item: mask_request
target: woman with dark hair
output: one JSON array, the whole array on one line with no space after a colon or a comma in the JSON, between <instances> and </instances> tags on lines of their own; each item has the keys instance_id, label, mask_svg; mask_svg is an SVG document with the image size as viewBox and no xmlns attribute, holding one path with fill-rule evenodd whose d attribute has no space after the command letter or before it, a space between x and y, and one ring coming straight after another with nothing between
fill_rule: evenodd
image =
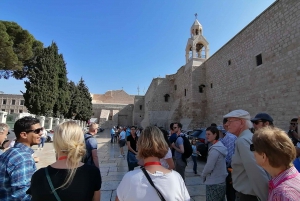
<instances>
[{"instance_id":1,"label":"woman with dark hair","mask_svg":"<svg viewBox=\"0 0 300 201\"><path fill-rule=\"evenodd\" d=\"M206 184L206 201L225 201L226 185L225 181L227 176L226 164L227 148L219 140L219 131L216 127L212 126L206 129L206 140L212 144L208 151L208 155L207 162L205 166L201 175L203 180L203 183Z\"/></svg>"}]
</instances>

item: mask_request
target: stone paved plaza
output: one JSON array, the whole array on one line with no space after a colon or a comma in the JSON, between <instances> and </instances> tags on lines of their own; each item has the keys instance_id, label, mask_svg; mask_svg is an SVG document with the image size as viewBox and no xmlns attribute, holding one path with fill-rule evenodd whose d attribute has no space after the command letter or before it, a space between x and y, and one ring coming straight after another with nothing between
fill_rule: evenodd
<instances>
[{"instance_id":1,"label":"stone paved plaza","mask_svg":"<svg viewBox=\"0 0 300 201\"><path fill-rule=\"evenodd\" d=\"M127 162L125 158L117 158L120 154L118 144L111 144L109 130L105 130L105 131L96 135L96 138L98 142L98 155L99 159L102 178L101 201L114 201L116 196L116 189L123 176L128 171ZM194 175L192 168L193 163L191 159L188 160L188 165L186 169L186 184L192 201L200 201L205 200L205 187L202 183L199 175ZM52 143L46 143L43 150L37 150L37 146L32 147L35 151L34 155L39 157L40 161L37 164L37 168L45 167L55 161L54 151ZM199 160L198 161L198 173L201 173L205 163Z\"/></svg>"}]
</instances>

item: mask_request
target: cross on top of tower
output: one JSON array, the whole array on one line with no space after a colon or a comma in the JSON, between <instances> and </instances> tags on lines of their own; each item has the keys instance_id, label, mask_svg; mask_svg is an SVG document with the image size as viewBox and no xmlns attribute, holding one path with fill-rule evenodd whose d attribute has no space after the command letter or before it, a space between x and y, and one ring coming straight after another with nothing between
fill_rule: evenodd
<instances>
[{"instance_id":1,"label":"cross on top of tower","mask_svg":"<svg viewBox=\"0 0 300 201\"><path fill-rule=\"evenodd\" d=\"M198 14L197 13L193 14L195 15L195 19L197 19Z\"/></svg>"}]
</instances>

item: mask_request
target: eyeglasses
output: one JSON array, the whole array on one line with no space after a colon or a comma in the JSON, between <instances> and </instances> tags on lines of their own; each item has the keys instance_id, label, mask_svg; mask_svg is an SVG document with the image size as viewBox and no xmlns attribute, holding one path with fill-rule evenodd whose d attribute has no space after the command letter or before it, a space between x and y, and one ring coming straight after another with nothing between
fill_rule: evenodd
<instances>
[{"instance_id":1,"label":"eyeglasses","mask_svg":"<svg viewBox=\"0 0 300 201\"><path fill-rule=\"evenodd\" d=\"M250 151L255 151L255 149L254 144L251 144L250 147Z\"/></svg>"},{"instance_id":2,"label":"eyeglasses","mask_svg":"<svg viewBox=\"0 0 300 201\"><path fill-rule=\"evenodd\" d=\"M258 124L261 122L264 122L261 120L257 120L259 121L252 121L252 123L257 125Z\"/></svg>"},{"instance_id":3,"label":"eyeglasses","mask_svg":"<svg viewBox=\"0 0 300 201\"><path fill-rule=\"evenodd\" d=\"M298 123L290 123L290 125L294 126Z\"/></svg>"},{"instance_id":4,"label":"eyeglasses","mask_svg":"<svg viewBox=\"0 0 300 201\"><path fill-rule=\"evenodd\" d=\"M173 127L173 129L179 128L177 127Z\"/></svg>"},{"instance_id":5,"label":"eyeglasses","mask_svg":"<svg viewBox=\"0 0 300 201\"><path fill-rule=\"evenodd\" d=\"M43 132L43 128L42 127L34 130L29 130L25 132L27 133L32 132L36 134L39 134L42 130Z\"/></svg>"},{"instance_id":6,"label":"eyeglasses","mask_svg":"<svg viewBox=\"0 0 300 201\"><path fill-rule=\"evenodd\" d=\"M228 120L227 123L231 123L235 121L240 121L242 119L236 119L234 120Z\"/></svg>"}]
</instances>

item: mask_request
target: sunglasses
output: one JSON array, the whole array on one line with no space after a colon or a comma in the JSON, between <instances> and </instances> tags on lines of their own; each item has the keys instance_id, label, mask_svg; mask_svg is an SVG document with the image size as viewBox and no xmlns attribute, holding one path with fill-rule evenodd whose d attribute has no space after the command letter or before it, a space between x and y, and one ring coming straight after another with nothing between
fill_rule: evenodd
<instances>
[{"instance_id":1,"label":"sunglasses","mask_svg":"<svg viewBox=\"0 0 300 201\"><path fill-rule=\"evenodd\" d=\"M298 123L290 123L290 125L294 126Z\"/></svg>"},{"instance_id":2,"label":"sunglasses","mask_svg":"<svg viewBox=\"0 0 300 201\"><path fill-rule=\"evenodd\" d=\"M257 120L259 121L253 121L252 123L257 125L258 124L261 122L264 122L261 120Z\"/></svg>"},{"instance_id":3,"label":"sunglasses","mask_svg":"<svg viewBox=\"0 0 300 201\"><path fill-rule=\"evenodd\" d=\"M39 134L42 130L43 132L43 128L37 128L39 129L31 130L26 131L26 133L32 132L36 134Z\"/></svg>"},{"instance_id":4,"label":"sunglasses","mask_svg":"<svg viewBox=\"0 0 300 201\"><path fill-rule=\"evenodd\" d=\"M250 151L255 151L255 149L254 144L251 144L250 147Z\"/></svg>"}]
</instances>

